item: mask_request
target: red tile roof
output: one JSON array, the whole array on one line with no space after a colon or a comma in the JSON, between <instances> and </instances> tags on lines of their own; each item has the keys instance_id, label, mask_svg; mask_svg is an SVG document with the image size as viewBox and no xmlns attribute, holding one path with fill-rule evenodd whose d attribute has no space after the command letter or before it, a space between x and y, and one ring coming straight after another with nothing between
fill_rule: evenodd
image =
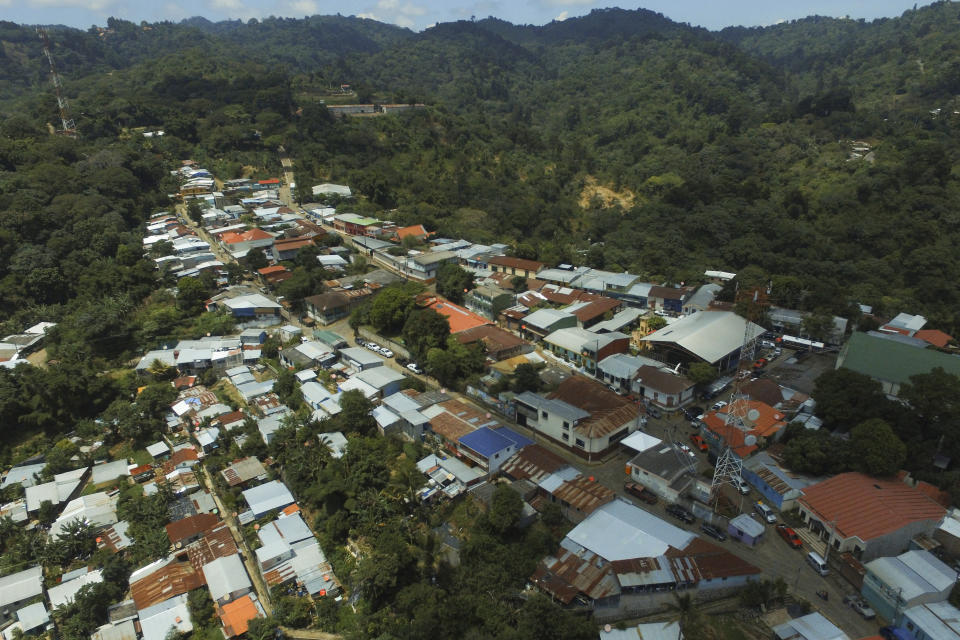
<instances>
[{"instance_id":1,"label":"red tile roof","mask_svg":"<svg viewBox=\"0 0 960 640\"><path fill-rule=\"evenodd\" d=\"M286 266L280 265L273 265L258 270L259 275L268 275L276 273L280 273L289 271Z\"/></svg>"},{"instance_id":2,"label":"red tile roof","mask_svg":"<svg viewBox=\"0 0 960 640\"><path fill-rule=\"evenodd\" d=\"M165 525L166 531L171 544L175 544L180 541L190 538L215 525L221 520L217 515L202 513L175 521Z\"/></svg>"},{"instance_id":3,"label":"red tile roof","mask_svg":"<svg viewBox=\"0 0 960 640\"><path fill-rule=\"evenodd\" d=\"M455 334L455 338L462 344L468 344L479 341L484 347L488 353L497 354L523 345L525 341L510 333L492 325L483 325L461 331Z\"/></svg>"},{"instance_id":4,"label":"red tile roof","mask_svg":"<svg viewBox=\"0 0 960 640\"><path fill-rule=\"evenodd\" d=\"M548 398L561 400L591 414L589 418L582 421L574 427L577 432L591 438L601 437L613 433L625 424L637 418L639 411L636 405L600 384L582 376L571 376L562 382Z\"/></svg>"},{"instance_id":5,"label":"red tile roof","mask_svg":"<svg viewBox=\"0 0 960 640\"><path fill-rule=\"evenodd\" d=\"M398 239L402 240L407 237L419 238L430 235L422 224L420 225L413 225L397 229L396 232Z\"/></svg>"},{"instance_id":6,"label":"red tile roof","mask_svg":"<svg viewBox=\"0 0 960 640\"><path fill-rule=\"evenodd\" d=\"M273 236L266 232L257 228L241 233L231 232L223 234L222 238L222 242L226 244L233 244L243 242L248 242L258 240L273 239Z\"/></svg>"},{"instance_id":7,"label":"red tile roof","mask_svg":"<svg viewBox=\"0 0 960 640\"><path fill-rule=\"evenodd\" d=\"M249 594L224 605L218 609L218 614L223 624L224 635L229 639L247 632L250 620L260 617L260 612Z\"/></svg>"},{"instance_id":8,"label":"red tile roof","mask_svg":"<svg viewBox=\"0 0 960 640\"><path fill-rule=\"evenodd\" d=\"M942 348L946 347L954 338L945 332L938 330L923 329L916 332L913 337L917 338L937 347Z\"/></svg>"},{"instance_id":9,"label":"red tile roof","mask_svg":"<svg viewBox=\"0 0 960 640\"><path fill-rule=\"evenodd\" d=\"M837 533L845 538L855 536L866 542L920 521L940 521L946 510L920 490L895 480L876 479L861 473L849 472L840 474L804 489L799 502L826 525L835 521Z\"/></svg>"},{"instance_id":10,"label":"red tile roof","mask_svg":"<svg viewBox=\"0 0 960 640\"><path fill-rule=\"evenodd\" d=\"M538 483L556 471L569 465L564 459L538 444L534 444L523 448L505 462L501 468L502 473L516 480L529 479L534 483Z\"/></svg>"},{"instance_id":11,"label":"red tile roof","mask_svg":"<svg viewBox=\"0 0 960 640\"><path fill-rule=\"evenodd\" d=\"M203 566L219 558L235 555L238 550L232 534L226 522L221 521L205 531L200 539L190 544L186 548L190 562L197 572L201 572Z\"/></svg>"},{"instance_id":12,"label":"red tile roof","mask_svg":"<svg viewBox=\"0 0 960 640\"><path fill-rule=\"evenodd\" d=\"M205 582L202 572L197 572L189 562L173 562L134 582L130 586L131 594L138 610L152 606L173 597L203 586Z\"/></svg>"},{"instance_id":13,"label":"red tile roof","mask_svg":"<svg viewBox=\"0 0 960 640\"><path fill-rule=\"evenodd\" d=\"M580 308L571 312L581 323L590 321L622 306L621 302L611 298L601 297L592 301Z\"/></svg>"},{"instance_id":14,"label":"red tile roof","mask_svg":"<svg viewBox=\"0 0 960 640\"><path fill-rule=\"evenodd\" d=\"M553 493L554 497L566 503L575 509L586 514L592 513L597 508L613 500L616 496L615 492L599 483L585 476L580 475L571 480L563 482Z\"/></svg>"},{"instance_id":15,"label":"red tile roof","mask_svg":"<svg viewBox=\"0 0 960 640\"><path fill-rule=\"evenodd\" d=\"M451 334L455 334L476 327L491 324L491 321L470 311L465 308L438 297L430 297L424 306L432 309L448 319Z\"/></svg>"},{"instance_id":16,"label":"red tile roof","mask_svg":"<svg viewBox=\"0 0 960 640\"><path fill-rule=\"evenodd\" d=\"M536 272L543 268L546 264L541 262L505 256L497 256L489 259L488 264Z\"/></svg>"}]
</instances>

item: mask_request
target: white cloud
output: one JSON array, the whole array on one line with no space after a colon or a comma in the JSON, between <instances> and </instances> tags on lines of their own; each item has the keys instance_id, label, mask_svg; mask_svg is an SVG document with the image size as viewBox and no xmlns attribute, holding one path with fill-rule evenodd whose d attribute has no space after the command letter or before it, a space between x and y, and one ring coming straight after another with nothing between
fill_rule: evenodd
<instances>
[{"instance_id":1,"label":"white cloud","mask_svg":"<svg viewBox=\"0 0 960 640\"><path fill-rule=\"evenodd\" d=\"M409 1L405 2L398 0L378 0L374 6L368 7L366 11L356 15L360 17L390 23L407 28L414 28L417 19L427 14L427 8Z\"/></svg>"},{"instance_id":2,"label":"white cloud","mask_svg":"<svg viewBox=\"0 0 960 640\"><path fill-rule=\"evenodd\" d=\"M36 7L72 8L77 7L97 11L102 10L117 4L117 0L29 0L26 4ZM9 1L0 3L5 6L11 4Z\"/></svg>"},{"instance_id":3,"label":"white cloud","mask_svg":"<svg viewBox=\"0 0 960 640\"><path fill-rule=\"evenodd\" d=\"M567 19L569 14L568 10L564 10L553 19L556 21L561 22Z\"/></svg>"},{"instance_id":4,"label":"white cloud","mask_svg":"<svg viewBox=\"0 0 960 640\"><path fill-rule=\"evenodd\" d=\"M588 6L596 4L596 0L539 0L541 4L552 7L569 7Z\"/></svg>"},{"instance_id":5,"label":"white cloud","mask_svg":"<svg viewBox=\"0 0 960 640\"><path fill-rule=\"evenodd\" d=\"M210 5L214 8L235 11L245 10L246 8L241 0L210 0Z\"/></svg>"},{"instance_id":6,"label":"white cloud","mask_svg":"<svg viewBox=\"0 0 960 640\"><path fill-rule=\"evenodd\" d=\"M293 13L299 15L315 15L320 13L319 4L314 0L293 0L288 3L289 10Z\"/></svg>"}]
</instances>

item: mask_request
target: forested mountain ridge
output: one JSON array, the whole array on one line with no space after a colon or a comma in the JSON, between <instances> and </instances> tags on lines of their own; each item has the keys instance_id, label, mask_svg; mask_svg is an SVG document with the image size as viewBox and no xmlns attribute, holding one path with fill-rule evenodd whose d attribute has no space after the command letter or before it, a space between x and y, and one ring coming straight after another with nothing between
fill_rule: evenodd
<instances>
[{"instance_id":1,"label":"forested mountain ridge","mask_svg":"<svg viewBox=\"0 0 960 640\"><path fill-rule=\"evenodd\" d=\"M295 156L300 184L329 180L347 182L367 198L357 207L438 228L445 234L522 244L522 252L549 262L565 261L639 273L656 280L691 282L706 268L723 268L774 281L778 303L853 315L853 302L864 302L890 314L905 308L926 314L947 331L956 326L960 266L954 258L958 157L950 78L960 61L956 49L960 28L957 4L941 3L874 23L816 18L772 27L714 33L677 23L651 11L597 10L586 16L541 26L515 26L492 18L439 25L420 33L359 18L335 16L219 23L199 19L147 25L111 19L106 29L50 28L53 51L83 137L80 141L42 141L46 124L56 122L55 104L37 34L31 27L0 23L3 129L0 145L0 201L14 254L47 245L49 238L24 239L9 221L42 211L61 189L91 189L86 178L61 180L53 191L37 188L55 170L87 176L82 157L115 146L161 164L189 155L231 178L245 165L274 172L276 146L283 143ZM27 322L39 304L55 316L67 314L80 291L72 280L65 289L32 289L0 258L0 293L7 315ZM344 82L358 92L341 100L424 101L429 109L402 117L333 121L319 101ZM126 138L129 127L163 126L169 134L160 145ZM851 156L852 139L870 144L869 158ZM124 234L150 211L125 216ZM913 59L913 50L922 52L923 73ZM38 176L24 192L24 176Z\"/></svg>"}]
</instances>

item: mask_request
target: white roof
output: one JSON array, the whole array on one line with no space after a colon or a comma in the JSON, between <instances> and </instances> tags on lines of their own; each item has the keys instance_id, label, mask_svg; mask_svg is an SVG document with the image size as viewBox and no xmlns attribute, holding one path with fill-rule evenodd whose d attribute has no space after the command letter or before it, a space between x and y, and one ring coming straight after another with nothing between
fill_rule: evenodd
<instances>
[{"instance_id":1,"label":"white roof","mask_svg":"<svg viewBox=\"0 0 960 640\"><path fill-rule=\"evenodd\" d=\"M313 380L317 378L317 375L315 371L308 369L296 373L295 376L301 383Z\"/></svg>"},{"instance_id":2,"label":"white roof","mask_svg":"<svg viewBox=\"0 0 960 640\"><path fill-rule=\"evenodd\" d=\"M183 594L138 612L144 640L165 640L174 627L178 632L185 633L191 632L193 629L187 604L187 594Z\"/></svg>"},{"instance_id":3,"label":"white roof","mask_svg":"<svg viewBox=\"0 0 960 640\"><path fill-rule=\"evenodd\" d=\"M358 373L355 377L375 388L381 390L391 384L397 382L402 381L405 377L403 374L387 367L377 367L365 370Z\"/></svg>"},{"instance_id":4,"label":"white roof","mask_svg":"<svg viewBox=\"0 0 960 640\"><path fill-rule=\"evenodd\" d=\"M623 629L617 629L613 628L609 631L603 630L599 633L599 640L684 640L680 632L679 622L665 622L643 623Z\"/></svg>"},{"instance_id":5,"label":"white roof","mask_svg":"<svg viewBox=\"0 0 960 640\"><path fill-rule=\"evenodd\" d=\"M317 436L320 442L325 444L330 448L332 458L341 458L346 451L346 448L348 443L347 439L343 433L338 431L339 432L322 433Z\"/></svg>"},{"instance_id":6,"label":"white roof","mask_svg":"<svg viewBox=\"0 0 960 640\"><path fill-rule=\"evenodd\" d=\"M83 496L69 502L60 516L53 524L49 531L49 536L53 538L59 536L61 530L74 520L84 520L94 528L113 524L118 521L116 513L116 496L110 497L104 491Z\"/></svg>"},{"instance_id":7,"label":"white roof","mask_svg":"<svg viewBox=\"0 0 960 640\"><path fill-rule=\"evenodd\" d=\"M350 347L340 350L340 354L342 358L358 363L362 366L367 365L382 365L384 360L379 356L364 348L356 347Z\"/></svg>"},{"instance_id":8,"label":"white roof","mask_svg":"<svg viewBox=\"0 0 960 640\"><path fill-rule=\"evenodd\" d=\"M356 376L354 376L339 384L338 389L342 392L353 390L359 391L368 399L375 398L379 392L377 388L365 382Z\"/></svg>"},{"instance_id":9,"label":"white roof","mask_svg":"<svg viewBox=\"0 0 960 640\"><path fill-rule=\"evenodd\" d=\"M848 636L820 613L816 612L791 620L786 623L773 627L774 636L780 640L850 640Z\"/></svg>"},{"instance_id":10,"label":"white roof","mask_svg":"<svg viewBox=\"0 0 960 640\"><path fill-rule=\"evenodd\" d=\"M918 315L914 315L901 312L887 324L891 326L902 328L913 331L921 330L926 324L927 321L925 317Z\"/></svg>"},{"instance_id":11,"label":"white roof","mask_svg":"<svg viewBox=\"0 0 960 640\"><path fill-rule=\"evenodd\" d=\"M58 489L56 482L51 481L43 484L27 487L26 492L26 504L28 512L36 511L44 501L48 501L55 506L61 502Z\"/></svg>"},{"instance_id":12,"label":"white roof","mask_svg":"<svg viewBox=\"0 0 960 640\"><path fill-rule=\"evenodd\" d=\"M231 309L262 308L273 308L278 309L282 306L267 297L260 294L248 294L250 295L239 296L234 298L223 300L223 304Z\"/></svg>"},{"instance_id":13,"label":"white roof","mask_svg":"<svg viewBox=\"0 0 960 640\"><path fill-rule=\"evenodd\" d=\"M203 566L202 570L212 599L216 601L232 593L253 588L239 554L232 555L218 558Z\"/></svg>"},{"instance_id":14,"label":"white roof","mask_svg":"<svg viewBox=\"0 0 960 640\"><path fill-rule=\"evenodd\" d=\"M884 557L876 559L866 564L867 571L873 573L885 584L895 586L900 589L903 600L908 602L921 595L949 591L956 582L956 572L927 551L912 550L895 557Z\"/></svg>"},{"instance_id":15,"label":"white roof","mask_svg":"<svg viewBox=\"0 0 960 640\"><path fill-rule=\"evenodd\" d=\"M81 576L55 586L48 589L48 596L52 610L60 606L68 606L82 587L86 585L103 582L102 570L95 570L87 573Z\"/></svg>"},{"instance_id":16,"label":"white roof","mask_svg":"<svg viewBox=\"0 0 960 640\"><path fill-rule=\"evenodd\" d=\"M92 484L97 485L109 482L118 478L129 475L129 468L127 460L118 460L112 462L104 463L93 467L91 480Z\"/></svg>"},{"instance_id":17,"label":"white roof","mask_svg":"<svg viewBox=\"0 0 960 640\"><path fill-rule=\"evenodd\" d=\"M198 443L202 447L206 447L215 443L219 436L220 430L214 426L195 433L195 437Z\"/></svg>"},{"instance_id":18,"label":"white roof","mask_svg":"<svg viewBox=\"0 0 960 640\"><path fill-rule=\"evenodd\" d=\"M623 333L613 332L598 334L586 329L573 327L559 329L544 337L544 342L558 346L568 351L580 353L588 347L594 347L593 351L598 351L614 340L625 337Z\"/></svg>"},{"instance_id":19,"label":"white roof","mask_svg":"<svg viewBox=\"0 0 960 640\"><path fill-rule=\"evenodd\" d=\"M137 633L132 619L128 619L117 623L109 623L100 627L90 636L90 640L137 640Z\"/></svg>"},{"instance_id":20,"label":"white roof","mask_svg":"<svg viewBox=\"0 0 960 640\"><path fill-rule=\"evenodd\" d=\"M910 607L903 612L904 617L914 622L919 628L923 629L926 638L930 640L957 640L960 636L960 611L948 602L944 601Z\"/></svg>"},{"instance_id":21,"label":"white roof","mask_svg":"<svg viewBox=\"0 0 960 640\"><path fill-rule=\"evenodd\" d=\"M282 508L295 502L291 493L282 482L275 480L241 492L244 498L252 511L258 516L273 510Z\"/></svg>"},{"instance_id":22,"label":"white roof","mask_svg":"<svg viewBox=\"0 0 960 640\"><path fill-rule=\"evenodd\" d=\"M306 341L295 347L295 350L298 351L311 360L315 360L323 358L325 356L332 354L332 350L327 345L313 341Z\"/></svg>"},{"instance_id":23,"label":"white roof","mask_svg":"<svg viewBox=\"0 0 960 640\"><path fill-rule=\"evenodd\" d=\"M646 342L675 344L709 363L715 363L743 345L747 320L732 312L724 311L704 311L686 316L667 326L643 338ZM751 322L751 337L757 337L763 333L765 329Z\"/></svg>"},{"instance_id":24,"label":"white roof","mask_svg":"<svg viewBox=\"0 0 960 640\"><path fill-rule=\"evenodd\" d=\"M746 513L742 513L730 520L729 524L752 538L756 538L763 534L765 529L764 525L759 522Z\"/></svg>"},{"instance_id":25,"label":"white roof","mask_svg":"<svg viewBox=\"0 0 960 640\"><path fill-rule=\"evenodd\" d=\"M622 444L638 452L642 452L656 446L662 442L661 440L641 431L637 431L620 441Z\"/></svg>"},{"instance_id":26,"label":"white roof","mask_svg":"<svg viewBox=\"0 0 960 640\"><path fill-rule=\"evenodd\" d=\"M540 309L524 317L522 321L525 325L529 325L543 329L547 329L557 322L566 318L574 318L572 314L563 311L547 308Z\"/></svg>"},{"instance_id":27,"label":"white roof","mask_svg":"<svg viewBox=\"0 0 960 640\"><path fill-rule=\"evenodd\" d=\"M162 456L170 451L169 447L164 441L160 441L146 447L147 452L153 457Z\"/></svg>"},{"instance_id":28,"label":"white roof","mask_svg":"<svg viewBox=\"0 0 960 640\"><path fill-rule=\"evenodd\" d=\"M45 466L45 463L39 463L14 467L10 469L0 488L6 488L9 484L20 483L23 488L31 487L37 483L34 478L34 474L39 475Z\"/></svg>"},{"instance_id":29,"label":"white roof","mask_svg":"<svg viewBox=\"0 0 960 640\"><path fill-rule=\"evenodd\" d=\"M31 598L43 593L42 569L39 565L17 573L11 574L0 578L0 609L10 604Z\"/></svg>"},{"instance_id":30,"label":"white roof","mask_svg":"<svg viewBox=\"0 0 960 640\"><path fill-rule=\"evenodd\" d=\"M737 275L734 273L721 271L711 270L706 270L703 274L707 277L725 280L732 280Z\"/></svg>"},{"instance_id":31,"label":"white roof","mask_svg":"<svg viewBox=\"0 0 960 640\"><path fill-rule=\"evenodd\" d=\"M49 614L43 603L35 603L22 608L17 611L17 617L18 621L21 625L21 630L28 631L46 624L50 621Z\"/></svg>"},{"instance_id":32,"label":"white roof","mask_svg":"<svg viewBox=\"0 0 960 640\"><path fill-rule=\"evenodd\" d=\"M656 557L664 554L670 546L680 549L686 548L695 537L692 533L679 528L627 502L617 499L598 508L568 533L564 542L568 541L592 551L607 561L630 559L641 557Z\"/></svg>"}]
</instances>

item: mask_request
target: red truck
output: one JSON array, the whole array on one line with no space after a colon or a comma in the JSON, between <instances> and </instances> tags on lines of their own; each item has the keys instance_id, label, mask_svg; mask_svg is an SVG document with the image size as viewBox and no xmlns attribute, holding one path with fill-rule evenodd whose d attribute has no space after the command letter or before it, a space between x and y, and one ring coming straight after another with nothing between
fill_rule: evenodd
<instances>
[{"instance_id":1,"label":"red truck","mask_svg":"<svg viewBox=\"0 0 960 640\"><path fill-rule=\"evenodd\" d=\"M658 500L655 494L646 488L636 483L628 481L624 485L624 490L628 493L651 505L656 504Z\"/></svg>"},{"instance_id":2,"label":"red truck","mask_svg":"<svg viewBox=\"0 0 960 640\"><path fill-rule=\"evenodd\" d=\"M779 524L775 527L778 533L792 548L798 549L802 547L802 541L796 532L791 528L783 524Z\"/></svg>"}]
</instances>

